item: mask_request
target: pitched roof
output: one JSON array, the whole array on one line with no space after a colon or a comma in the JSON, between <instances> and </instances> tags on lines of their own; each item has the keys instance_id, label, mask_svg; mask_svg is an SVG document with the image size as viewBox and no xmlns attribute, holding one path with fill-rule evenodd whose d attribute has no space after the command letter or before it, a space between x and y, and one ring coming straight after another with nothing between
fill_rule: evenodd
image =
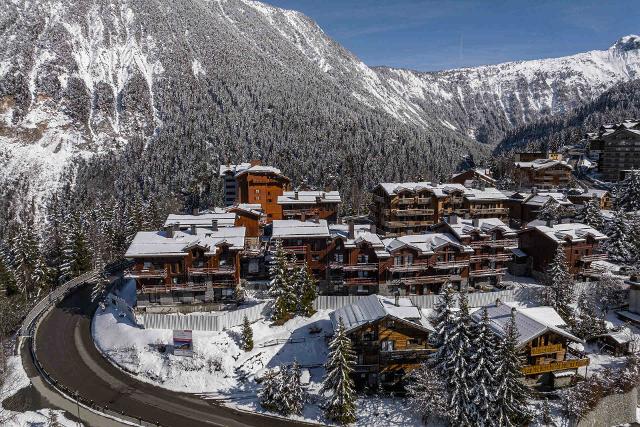
<instances>
[{"instance_id":1,"label":"pitched roof","mask_svg":"<svg viewBox=\"0 0 640 427\"><path fill-rule=\"evenodd\" d=\"M548 168L557 166L559 165L567 168L572 170L574 168L564 161L560 161L551 159L539 159L528 162L515 162L515 166L519 168L528 168L536 170L540 170Z\"/></svg>"},{"instance_id":2,"label":"pitched roof","mask_svg":"<svg viewBox=\"0 0 640 427\"><path fill-rule=\"evenodd\" d=\"M390 256L380 238L377 234L371 232L371 226L368 224L354 224L354 238L349 238L348 235L348 224L333 224L329 226L329 231L332 239L342 238L345 248L354 248L362 243L366 243L372 246L377 256L385 258Z\"/></svg>"},{"instance_id":3,"label":"pitched roof","mask_svg":"<svg viewBox=\"0 0 640 427\"><path fill-rule=\"evenodd\" d=\"M552 199L560 205L572 205L572 203L567 197L564 193L554 192L539 192L535 193L532 193L524 199L523 204L531 206L542 206L550 200L548 199Z\"/></svg>"},{"instance_id":4,"label":"pitched roof","mask_svg":"<svg viewBox=\"0 0 640 427\"><path fill-rule=\"evenodd\" d=\"M189 227L193 225L204 227L212 227L212 220L218 220L218 227L233 227L235 223L236 214L228 211L216 208L215 207L214 212L208 213L202 213L197 215L169 214L164 224L165 227L172 225L178 225L181 227Z\"/></svg>"},{"instance_id":5,"label":"pitched roof","mask_svg":"<svg viewBox=\"0 0 640 427\"><path fill-rule=\"evenodd\" d=\"M193 234L189 231L177 231L173 233L173 237L169 237L168 232L162 231L138 232L126 252L125 257L129 258L147 256L186 256L189 248L196 246L204 247L209 255L217 252L217 248L222 245L228 245L231 249L240 250L244 249L245 227L228 227L226 228L221 228L216 231L205 228L196 228L196 234Z\"/></svg>"},{"instance_id":6,"label":"pitched roof","mask_svg":"<svg viewBox=\"0 0 640 427\"><path fill-rule=\"evenodd\" d=\"M374 322L388 316L411 323L417 328L427 331L433 331L433 328L417 306L408 298L399 298L396 307L394 299L385 297L378 295L370 295L356 299L355 303L348 304L330 313L330 318L335 330L337 327L341 318L348 333L349 332L363 325Z\"/></svg>"},{"instance_id":7,"label":"pitched roof","mask_svg":"<svg viewBox=\"0 0 640 427\"><path fill-rule=\"evenodd\" d=\"M235 174L235 178L249 173L253 174L276 175L284 179L289 180L289 178L282 174L282 171L276 167L259 165L255 165L245 169L239 171Z\"/></svg>"},{"instance_id":8,"label":"pitched roof","mask_svg":"<svg viewBox=\"0 0 640 427\"><path fill-rule=\"evenodd\" d=\"M422 254L432 254L439 248L448 245L452 245L460 248L467 252L473 252L472 248L461 243L450 233L426 233L424 234L407 235L383 240L387 251L392 252L405 247L409 247L418 251Z\"/></svg>"},{"instance_id":9,"label":"pitched roof","mask_svg":"<svg viewBox=\"0 0 640 427\"><path fill-rule=\"evenodd\" d=\"M219 170L219 176L224 176L228 174L232 174L234 175L239 172L247 169L251 167L251 163L239 163L241 164L236 164L220 165Z\"/></svg>"},{"instance_id":10,"label":"pitched roof","mask_svg":"<svg viewBox=\"0 0 640 427\"><path fill-rule=\"evenodd\" d=\"M272 223L272 238L315 238L330 237L327 221L323 219L316 221L282 220L274 220Z\"/></svg>"},{"instance_id":11,"label":"pitched roof","mask_svg":"<svg viewBox=\"0 0 640 427\"><path fill-rule=\"evenodd\" d=\"M464 219L458 218L455 223L446 223L453 233L457 238L470 237L473 232L480 233L480 235L487 235L495 230L500 230L506 236L515 236L517 231L511 228L498 218L478 218L474 226L474 219Z\"/></svg>"},{"instance_id":12,"label":"pitched roof","mask_svg":"<svg viewBox=\"0 0 640 427\"><path fill-rule=\"evenodd\" d=\"M585 224L579 223L561 223L550 226L538 225L527 227L519 233L523 233L533 229L537 230L548 238L558 243L568 240L575 242L581 242L585 241L587 236L590 236L596 240L606 240L608 237L604 234L593 228Z\"/></svg>"},{"instance_id":13,"label":"pitched roof","mask_svg":"<svg viewBox=\"0 0 640 427\"><path fill-rule=\"evenodd\" d=\"M527 313L526 309L519 309L506 304L502 303L497 305L485 305L490 322L490 326L493 332L500 336L504 336L506 324L510 321L513 310L517 330L519 335L518 340L518 346L521 347L533 339L547 332L554 332L576 342L583 342L579 338L562 329L555 324L559 316L552 307L545 307L545 311L548 315L552 310L555 314L551 318L545 321L540 314L541 310L534 312ZM483 309L480 309L473 312L472 317L477 322L481 321Z\"/></svg>"},{"instance_id":14,"label":"pitched roof","mask_svg":"<svg viewBox=\"0 0 640 427\"><path fill-rule=\"evenodd\" d=\"M244 212L249 213L255 216L260 216L264 213L262 207L260 204L240 203L241 204L236 204L229 207L227 209L228 212L233 212L240 211Z\"/></svg>"},{"instance_id":15,"label":"pitched roof","mask_svg":"<svg viewBox=\"0 0 640 427\"><path fill-rule=\"evenodd\" d=\"M327 192L323 191L285 191L282 196L278 196L277 201L278 204L304 204L306 205L320 203L341 203L341 198L338 191L331 191ZM295 197L297 192L297 198Z\"/></svg>"}]
</instances>

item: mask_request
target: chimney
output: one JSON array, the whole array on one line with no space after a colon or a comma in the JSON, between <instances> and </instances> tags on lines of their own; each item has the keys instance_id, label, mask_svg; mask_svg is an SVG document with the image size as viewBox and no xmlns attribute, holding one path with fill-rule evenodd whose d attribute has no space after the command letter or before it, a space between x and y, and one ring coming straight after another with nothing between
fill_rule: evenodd
<instances>
[{"instance_id":1,"label":"chimney","mask_svg":"<svg viewBox=\"0 0 640 427\"><path fill-rule=\"evenodd\" d=\"M511 312L514 316L517 310L516 307L512 307L511 310Z\"/></svg>"},{"instance_id":2,"label":"chimney","mask_svg":"<svg viewBox=\"0 0 640 427\"><path fill-rule=\"evenodd\" d=\"M192 210L192 215L197 216L199 215L199 209L198 207L194 207Z\"/></svg>"},{"instance_id":3,"label":"chimney","mask_svg":"<svg viewBox=\"0 0 640 427\"><path fill-rule=\"evenodd\" d=\"M322 197L320 196L316 196L316 204L320 204L322 201Z\"/></svg>"},{"instance_id":4,"label":"chimney","mask_svg":"<svg viewBox=\"0 0 640 427\"><path fill-rule=\"evenodd\" d=\"M536 188L535 186L531 188L531 193L533 194L537 194L537 186Z\"/></svg>"},{"instance_id":5,"label":"chimney","mask_svg":"<svg viewBox=\"0 0 640 427\"><path fill-rule=\"evenodd\" d=\"M211 227L212 231L218 231L218 220L216 219L212 219L211 223L212 221Z\"/></svg>"},{"instance_id":6,"label":"chimney","mask_svg":"<svg viewBox=\"0 0 640 427\"><path fill-rule=\"evenodd\" d=\"M502 303L500 299L501 298L496 298L495 302L495 306L498 307L502 304Z\"/></svg>"},{"instance_id":7,"label":"chimney","mask_svg":"<svg viewBox=\"0 0 640 427\"><path fill-rule=\"evenodd\" d=\"M396 307L399 307L399 300L400 296L398 291L396 291L395 294L394 302Z\"/></svg>"},{"instance_id":8,"label":"chimney","mask_svg":"<svg viewBox=\"0 0 640 427\"><path fill-rule=\"evenodd\" d=\"M307 221L306 220L306 212L303 211L301 214L301 216L300 220L303 222Z\"/></svg>"},{"instance_id":9,"label":"chimney","mask_svg":"<svg viewBox=\"0 0 640 427\"><path fill-rule=\"evenodd\" d=\"M476 228L479 227L479 218L473 218L472 221L472 226Z\"/></svg>"},{"instance_id":10,"label":"chimney","mask_svg":"<svg viewBox=\"0 0 640 427\"><path fill-rule=\"evenodd\" d=\"M297 200L299 199L299 192L300 191L296 190L294 192L294 199Z\"/></svg>"},{"instance_id":11,"label":"chimney","mask_svg":"<svg viewBox=\"0 0 640 427\"><path fill-rule=\"evenodd\" d=\"M174 233L174 229L173 225L169 225L165 227L165 232L167 237L169 238L173 238Z\"/></svg>"},{"instance_id":12,"label":"chimney","mask_svg":"<svg viewBox=\"0 0 640 427\"><path fill-rule=\"evenodd\" d=\"M196 235L197 233L196 224L191 224L191 233L192 235Z\"/></svg>"},{"instance_id":13,"label":"chimney","mask_svg":"<svg viewBox=\"0 0 640 427\"><path fill-rule=\"evenodd\" d=\"M351 219L348 224L348 238L350 239L354 239L355 237L355 225L353 220Z\"/></svg>"}]
</instances>

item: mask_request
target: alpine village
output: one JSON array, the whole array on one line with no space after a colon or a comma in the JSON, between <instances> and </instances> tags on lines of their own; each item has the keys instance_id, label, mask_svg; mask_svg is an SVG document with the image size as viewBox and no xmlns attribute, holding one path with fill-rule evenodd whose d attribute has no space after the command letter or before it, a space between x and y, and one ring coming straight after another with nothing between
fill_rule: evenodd
<instances>
[{"instance_id":1,"label":"alpine village","mask_svg":"<svg viewBox=\"0 0 640 427\"><path fill-rule=\"evenodd\" d=\"M640 424L640 36L624 36L606 51L592 51L565 57L426 72L365 64L301 13L247 0L148 2L70 0L70 2L2 2L0 21L5 46L0 49L0 426L312 426L608 427ZM460 63L467 42L460 34Z\"/></svg>"}]
</instances>

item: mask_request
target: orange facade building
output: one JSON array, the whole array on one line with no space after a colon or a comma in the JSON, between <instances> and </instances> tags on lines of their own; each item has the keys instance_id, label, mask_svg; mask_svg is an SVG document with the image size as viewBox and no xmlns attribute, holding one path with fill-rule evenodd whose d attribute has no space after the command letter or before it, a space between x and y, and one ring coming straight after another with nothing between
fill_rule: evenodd
<instances>
[{"instance_id":1,"label":"orange facade building","mask_svg":"<svg viewBox=\"0 0 640 427\"><path fill-rule=\"evenodd\" d=\"M290 189L290 179L282 174L280 170L274 167L267 166L263 166L256 162L254 162L253 166L236 174L235 178L237 183L237 202L241 204L257 204L261 205L267 223L282 219L282 206L278 204L278 197Z\"/></svg>"}]
</instances>

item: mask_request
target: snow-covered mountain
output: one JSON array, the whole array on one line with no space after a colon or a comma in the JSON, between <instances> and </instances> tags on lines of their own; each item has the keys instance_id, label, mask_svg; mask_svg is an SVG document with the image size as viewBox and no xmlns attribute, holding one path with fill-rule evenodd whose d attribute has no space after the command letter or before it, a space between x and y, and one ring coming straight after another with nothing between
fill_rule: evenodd
<instances>
[{"instance_id":1,"label":"snow-covered mountain","mask_svg":"<svg viewBox=\"0 0 640 427\"><path fill-rule=\"evenodd\" d=\"M324 33L312 20L298 12L280 9L249 0L187 0L176 2L164 0L0 0L0 181L6 209L20 209L6 198L35 197L37 202L55 188L65 168L76 160L115 150L134 139L150 145L162 140L207 141L211 164L255 155L282 164L289 158L299 161L302 151L318 145L312 164L335 163L338 173L357 167L389 177L433 168L444 174L477 142L494 142L510 128L552 114L563 112L592 99L616 83L636 78L640 68L640 37L627 35L606 51L594 51L563 58L521 62L431 73L380 67L370 68ZM402 158L409 149L426 143L432 153L445 152L436 162L431 154L410 157L400 173L392 161L377 170L363 166L384 159ZM318 180L331 171L313 169L312 178Z\"/></svg>"}]
</instances>

